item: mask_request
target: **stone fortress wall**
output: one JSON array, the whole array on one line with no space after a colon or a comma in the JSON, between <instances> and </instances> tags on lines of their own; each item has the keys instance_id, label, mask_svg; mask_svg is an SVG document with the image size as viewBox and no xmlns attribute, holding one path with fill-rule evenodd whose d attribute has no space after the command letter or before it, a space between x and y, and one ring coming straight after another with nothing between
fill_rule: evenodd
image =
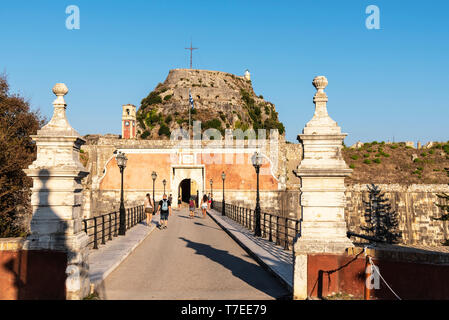
<instances>
[{"instance_id":1,"label":"stone fortress wall","mask_svg":"<svg viewBox=\"0 0 449 320\"><path fill-rule=\"evenodd\" d=\"M155 200L162 198L163 191L162 179L167 179L166 193L171 194L179 186L171 184L177 183L170 169L173 165L169 157L170 152L178 154L187 153L200 146L206 150L211 147L211 141L204 141L197 145L179 145L179 141L122 139L113 135L91 135L85 137L87 142L82 149L88 157L88 162L86 166L91 173L84 181L85 188L84 193L83 213L84 217L89 217L115 211L119 209L120 189L118 172L114 158L114 151L119 149L128 150L129 166L125 171L125 198L127 207L141 204L146 193L152 194L152 182L150 175L153 170L159 174L155 184ZM273 174L261 175L260 195L262 209L267 212L276 212L293 217L297 215L299 202L298 179L293 175L293 170L299 163L302 152L301 145L288 143L281 136L277 144L277 152L273 152L274 148L268 139L266 145L260 144L257 148L270 158L272 163L267 170ZM203 186L199 188L204 193L210 193L209 179L213 177L213 198L218 201L222 201L222 183L220 175L223 169L227 174L225 182L225 197L226 201L248 207L252 207L255 202L256 194L255 189L256 174L248 158L252 153L245 154L244 164L226 166L201 164L200 156L195 157L195 163L206 168L206 176L202 179ZM236 157L241 156L239 149L254 148L252 144L245 140L236 146L237 152L226 150L227 154ZM213 144L219 149L223 149L223 141Z\"/></svg>"},{"instance_id":2,"label":"stone fortress wall","mask_svg":"<svg viewBox=\"0 0 449 320\"><path fill-rule=\"evenodd\" d=\"M439 246L443 241L449 237L449 222L437 221L431 218L441 216L441 210L434 204L440 202L436 195L438 193L449 192L449 186L436 184L430 185L419 185L415 184L407 186L396 184L381 184L377 186L385 193L385 197L389 199L393 209L398 213L399 221L399 227L402 232L402 242L406 244L417 245ZM347 186L346 195L347 205L345 211L345 217L350 231L357 233L362 233L360 226L365 224L364 217L365 207L362 200L369 201L369 195L366 185L355 184Z\"/></svg>"},{"instance_id":3,"label":"stone fortress wall","mask_svg":"<svg viewBox=\"0 0 449 320\"><path fill-rule=\"evenodd\" d=\"M381 189L391 201L393 209L398 212L400 220L400 228L403 234L403 242L407 244L438 245L449 236L449 227L447 222L436 221L431 218L441 215L440 209L434 204L439 201L435 193L449 192L449 185L380 185ZM88 143L81 148L88 154L89 159L87 169L92 173L85 179L84 204L84 216L88 217L118 210L120 194L119 188L100 188L99 181L104 174L106 164L113 156L114 150L122 148L153 149L168 149L173 148L176 142L164 140L124 140L115 135L105 136L94 135L85 137ZM262 210L266 212L279 212L281 216L300 217L300 180L292 172L300 165L302 154L302 145L289 143L282 140L279 144L279 159L278 166L275 171L276 175L284 175L285 183L278 183L270 189L262 189L260 193ZM368 194L366 185L354 184L346 184L346 193L347 204L345 210L345 216L348 228L352 232L361 233L360 226L364 225L364 210L363 199L367 200ZM256 195L255 190L232 188L226 187L225 193L226 201L246 207L254 207ZM125 197L127 206L141 204L143 196L146 192L152 193L152 186L145 190L136 190L132 188L125 188ZM222 182L214 180L213 191L214 199L218 201L222 200ZM155 193L157 199L161 197L163 192L160 175L157 181ZM210 185L206 179L205 188L206 193L210 193ZM255 175L253 167L248 166L248 170Z\"/></svg>"}]
</instances>

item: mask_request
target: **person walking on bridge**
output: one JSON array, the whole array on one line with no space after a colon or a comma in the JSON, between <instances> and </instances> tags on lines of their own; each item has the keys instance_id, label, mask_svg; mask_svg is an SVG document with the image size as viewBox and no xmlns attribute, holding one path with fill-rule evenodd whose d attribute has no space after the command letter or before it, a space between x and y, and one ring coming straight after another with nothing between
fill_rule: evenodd
<instances>
[{"instance_id":1,"label":"person walking on bridge","mask_svg":"<svg viewBox=\"0 0 449 320\"><path fill-rule=\"evenodd\" d=\"M189 216L192 220L194 218L195 204L192 196L191 195L189 202Z\"/></svg>"},{"instance_id":2,"label":"person walking on bridge","mask_svg":"<svg viewBox=\"0 0 449 320\"><path fill-rule=\"evenodd\" d=\"M149 193L147 193L144 200L144 205L146 216L146 225L149 226L151 225L153 214L153 210L154 205L151 198Z\"/></svg>"},{"instance_id":3,"label":"person walking on bridge","mask_svg":"<svg viewBox=\"0 0 449 320\"><path fill-rule=\"evenodd\" d=\"M202 199L201 205L201 209L203 214L203 219L207 218L206 217L206 213L208 208L208 197L205 193Z\"/></svg>"},{"instance_id":4,"label":"person walking on bridge","mask_svg":"<svg viewBox=\"0 0 449 320\"><path fill-rule=\"evenodd\" d=\"M165 193L162 200L159 203L158 208L158 212L160 209L160 223L159 227L162 231L162 229L167 229L168 225L168 218L170 214L171 216L171 204L170 200L167 199L167 195Z\"/></svg>"}]
</instances>

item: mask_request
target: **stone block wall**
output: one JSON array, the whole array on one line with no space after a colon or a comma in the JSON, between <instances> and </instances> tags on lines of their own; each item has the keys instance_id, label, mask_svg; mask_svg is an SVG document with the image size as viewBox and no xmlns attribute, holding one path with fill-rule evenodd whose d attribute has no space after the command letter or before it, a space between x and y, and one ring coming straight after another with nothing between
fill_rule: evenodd
<instances>
[{"instance_id":1,"label":"stone block wall","mask_svg":"<svg viewBox=\"0 0 449 320\"><path fill-rule=\"evenodd\" d=\"M432 217L441 216L441 211L435 204L440 200L436 197L436 193L449 192L449 185L412 185L408 186L393 184L391 185L378 185L383 192L385 192L385 197L389 199L393 210L397 211L400 222L400 229L402 232L402 242L406 244L416 244L434 246L439 246L443 241L449 237L449 224L446 222L432 220ZM366 185L355 184L347 186L346 194L347 204L345 211L346 221L351 232L362 233L360 227L365 225L364 215L365 209L363 200L368 201L369 195Z\"/></svg>"}]
</instances>

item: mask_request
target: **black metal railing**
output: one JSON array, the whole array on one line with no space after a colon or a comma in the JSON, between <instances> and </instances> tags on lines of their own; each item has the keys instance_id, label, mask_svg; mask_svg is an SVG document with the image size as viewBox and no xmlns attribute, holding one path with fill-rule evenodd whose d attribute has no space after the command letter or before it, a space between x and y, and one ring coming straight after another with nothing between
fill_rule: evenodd
<instances>
[{"instance_id":1,"label":"black metal railing","mask_svg":"<svg viewBox=\"0 0 449 320\"><path fill-rule=\"evenodd\" d=\"M292 218L278 216L274 214L263 212L260 213L260 221L262 237L275 244L283 246L284 250L290 250L296 236L300 230L300 220ZM225 215L253 232L255 228L255 210L253 209L242 207L232 204L225 203ZM222 201L213 201L212 206L215 210L221 213L222 211Z\"/></svg>"},{"instance_id":2,"label":"black metal railing","mask_svg":"<svg viewBox=\"0 0 449 320\"><path fill-rule=\"evenodd\" d=\"M109 241L118 236L119 222L119 210L114 212L91 218L83 219L84 229L89 238L88 248L98 249L99 244L105 244ZM125 219L126 231L145 219L144 205L134 207L125 209Z\"/></svg>"}]
</instances>

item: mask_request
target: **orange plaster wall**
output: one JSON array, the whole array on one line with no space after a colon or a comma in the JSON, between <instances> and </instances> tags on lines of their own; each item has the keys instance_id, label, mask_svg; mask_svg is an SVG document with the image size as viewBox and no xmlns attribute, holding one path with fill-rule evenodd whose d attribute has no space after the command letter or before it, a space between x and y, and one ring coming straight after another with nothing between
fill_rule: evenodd
<instances>
[{"instance_id":1,"label":"orange plaster wall","mask_svg":"<svg viewBox=\"0 0 449 320\"><path fill-rule=\"evenodd\" d=\"M166 189L171 188L170 183L170 175L171 165L177 165L171 162L170 154L127 154L128 159L127 166L124 173L124 189L152 190L152 180L151 175L152 171L156 171L158 175L155 185L156 190L163 189L162 179L167 179ZM222 185L221 172L226 172L225 188L236 190L256 190L256 175L255 170L249 160L250 155L246 154L243 155L243 161L237 161L237 157L241 157L241 154L227 155L227 157L233 156L230 164L225 163L225 154L211 154L206 157L218 157L219 163L209 163L205 164L205 184L207 191L210 187L210 180L212 177L214 189L221 189ZM107 165L107 172L100 184L100 190L116 189L120 189L120 173L114 157ZM267 175L260 174L260 190L277 190L277 182L271 174ZM205 156L197 155L197 163L207 162ZM261 168L269 168L270 164L266 162Z\"/></svg>"},{"instance_id":2,"label":"orange plaster wall","mask_svg":"<svg viewBox=\"0 0 449 320\"><path fill-rule=\"evenodd\" d=\"M158 176L155 182L155 189L163 189L162 179L167 179L166 188L170 188L170 156L167 154L127 154L128 161L124 173L124 189L140 189L151 190L153 186L153 183L151 175L153 171L156 171ZM120 172L114 157L107 165L107 172L100 185L100 190L111 189L119 189L120 187L121 179Z\"/></svg>"},{"instance_id":3,"label":"orange plaster wall","mask_svg":"<svg viewBox=\"0 0 449 320\"><path fill-rule=\"evenodd\" d=\"M225 184L225 189L242 190L255 190L257 185L256 173L252 164L248 162L251 155L245 154L243 155L243 161L239 160L240 164L237 161L236 157L242 156L234 154L232 164L225 164L225 155L219 154L210 156L221 156L221 164L206 164L206 185L208 189L210 186L209 182L212 177L213 181L213 189L222 189L222 180L221 175L224 170L226 175ZM260 190L277 190L277 182L270 173L269 175L260 175L259 178ZM267 163L262 166L262 168L269 168L271 164Z\"/></svg>"}]
</instances>

